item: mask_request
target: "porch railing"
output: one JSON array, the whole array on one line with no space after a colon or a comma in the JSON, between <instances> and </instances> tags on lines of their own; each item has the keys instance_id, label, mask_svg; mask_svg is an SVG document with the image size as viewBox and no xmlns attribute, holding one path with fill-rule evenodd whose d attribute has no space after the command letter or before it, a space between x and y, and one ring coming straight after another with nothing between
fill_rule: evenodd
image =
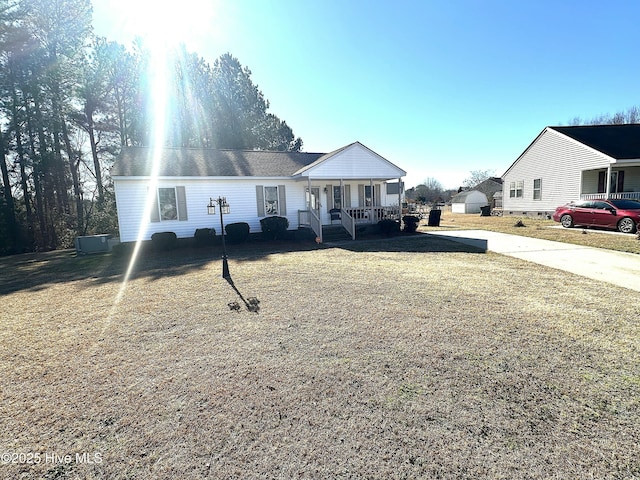
<instances>
[{"instance_id":1,"label":"porch railing","mask_svg":"<svg viewBox=\"0 0 640 480\"><path fill-rule=\"evenodd\" d=\"M354 219L355 223L376 223L380 220L390 218L398 219L398 207L388 206L374 206L370 207L344 208L343 211L346 211L348 215Z\"/></svg>"},{"instance_id":2,"label":"porch railing","mask_svg":"<svg viewBox=\"0 0 640 480\"><path fill-rule=\"evenodd\" d=\"M352 237L352 240L355 240L356 236L356 224L355 220L345 209L341 209L341 221L342 225Z\"/></svg>"},{"instance_id":3,"label":"porch railing","mask_svg":"<svg viewBox=\"0 0 640 480\"><path fill-rule=\"evenodd\" d=\"M309 211L307 210L298 210L298 222L299 226L310 226Z\"/></svg>"},{"instance_id":4,"label":"porch railing","mask_svg":"<svg viewBox=\"0 0 640 480\"><path fill-rule=\"evenodd\" d=\"M608 198L613 199L640 199L640 192L623 192L619 193L610 193ZM589 200L602 199L607 195L604 193L595 193L593 194L581 194L581 200Z\"/></svg>"},{"instance_id":5,"label":"porch railing","mask_svg":"<svg viewBox=\"0 0 640 480\"><path fill-rule=\"evenodd\" d=\"M313 211L307 210L298 210L298 222L299 226L310 227L314 232L318 238L322 241L322 228L320 218Z\"/></svg>"},{"instance_id":6,"label":"porch railing","mask_svg":"<svg viewBox=\"0 0 640 480\"><path fill-rule=\"evenodd\" d=\"M322 243L322 224L320 219L312 209L309 213L310 226L316 235L319 240L320 243Z\"/></svg>"}]
</instances>

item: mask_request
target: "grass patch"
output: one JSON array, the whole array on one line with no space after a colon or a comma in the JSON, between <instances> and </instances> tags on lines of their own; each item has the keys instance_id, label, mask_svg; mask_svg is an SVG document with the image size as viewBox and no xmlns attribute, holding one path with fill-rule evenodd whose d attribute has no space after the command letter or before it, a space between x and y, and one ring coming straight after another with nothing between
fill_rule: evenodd
<instances>
[{"instance_id":1,"label":"grass patch","mask_svg":"<svg viewBox=\"0 0 640 480\"><path fill-rule=\"evenodd\" d=\"M227 304L238 296L220 276L220 258L215 254L179 252L145 256L126 287L121 285L123 264L109 255L91 260L67 256L68 280L56 281L51 269L32 268L30 280L38 289L12 287L2 297L4 316L0 333L1 453L45 452L74 456L71 464L1 464L3 478L521 478L634 478L640 476L640 383L638 304L619 301L620 288L499 255L474 253L446 240L418 236L304 251L279 252L235 250L230 257L230 271L241 294L260 298L261 313L231 312ZM76 463L75 454L100 454L100 464ZM0 259L2 272L20 260Z\"/></svg>"},{"instance_id":2,"label":"grass patch","mask_svg":"<svg viewBox=\"0 0 640 480\"><path fill-rule=\"evenodd\" d=\"M422 221L418 231L436 231L444 229L476 229L492 231L586 246L640 254L640 242L636 234L609 234L608 231L593 228L585 229L579 227L568 229L551 227L558 227L559 223L539 217L497 216L482 217L478 214L454 214L448 209L443 211L439 227L426 227L426 220ZM524 226L516 226L519 220Z\"/></svg>"}]
</instances>

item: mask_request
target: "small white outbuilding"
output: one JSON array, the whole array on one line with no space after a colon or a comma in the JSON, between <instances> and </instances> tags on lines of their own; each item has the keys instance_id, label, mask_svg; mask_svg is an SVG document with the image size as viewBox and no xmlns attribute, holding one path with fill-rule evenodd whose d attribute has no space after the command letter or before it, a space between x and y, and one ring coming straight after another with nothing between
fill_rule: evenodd
<instances>
[{"instance_id":1,"label":"small white outbuilding","mask_svg":"<svg viewBox=\"0 0 640 480\"><path fill-rule=\"evenodd\" d=\"M452 198L452 213L464 213L468 214L481 212L481 207L489 205L489 203L485 194L477 190L470 190L459 193Z\"/></svg>"}]
</instances>

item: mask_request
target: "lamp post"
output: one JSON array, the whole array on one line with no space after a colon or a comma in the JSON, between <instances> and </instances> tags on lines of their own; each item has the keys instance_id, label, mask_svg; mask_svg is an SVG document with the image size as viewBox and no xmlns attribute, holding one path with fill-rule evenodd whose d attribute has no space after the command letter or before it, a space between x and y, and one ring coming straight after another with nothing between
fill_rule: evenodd
<instances>
[{"instance_id":1,"label":"lamp post","mask_svg":"<svg viewBox=\"0 0 640 480\"><path fill-rule=\"evenodd\" d=\"M218 197L216 200L210 197L210 201L206 208L209 215L215 214L215 205L219 205L220 215L220 220L222 240L223 253L222 257L223 263L222 276L225 280L229 281L231 277L230 276L227 257L225 239L225 234L223 220L223 214L227 214L230 213L230 207L226 200L226 197Z\"/></svg>"}]
</instances>

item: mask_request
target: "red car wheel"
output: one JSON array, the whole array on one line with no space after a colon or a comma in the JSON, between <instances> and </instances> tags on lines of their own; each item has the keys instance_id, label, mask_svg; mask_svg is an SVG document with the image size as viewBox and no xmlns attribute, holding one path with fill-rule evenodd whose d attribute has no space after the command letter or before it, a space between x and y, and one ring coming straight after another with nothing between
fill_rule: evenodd
<instances>
[{"instance_id":1,"label":"red car wheel","mask_svg":"<svg viewBox=\"0 0 640 480\"><path fill-rule=\"evenodd\" d=\"M568 214L565 214L561 216L560 221L561 225L566 228L569 228L573 226L573 220L572 216Z\"/></svg>"}]
</instances>

